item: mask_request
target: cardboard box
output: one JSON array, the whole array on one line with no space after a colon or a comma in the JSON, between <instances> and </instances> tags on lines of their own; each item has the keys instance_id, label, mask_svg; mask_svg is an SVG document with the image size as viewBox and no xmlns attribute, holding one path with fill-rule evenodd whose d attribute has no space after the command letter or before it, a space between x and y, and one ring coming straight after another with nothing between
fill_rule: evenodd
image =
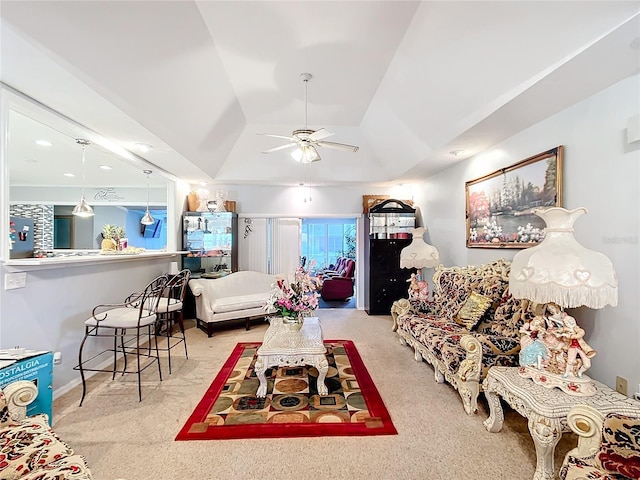
<instances>
[{"instance_id":1,"label":"cardboard box","mask_svg":"<svg viewBox=\"0 0 640 480\"><path fill-rule=\"evenodd\" d=\"M53 424L52 409L52 388L53 354L50 352L42 354L20 360L10 365L0 369L0 388L3 388L10 383L21 380L26 380L34 382L38 388L38 395L35 401L27 406L27 416L43 413L48 414L50 424Z\"/></svg>"}]
</instances>

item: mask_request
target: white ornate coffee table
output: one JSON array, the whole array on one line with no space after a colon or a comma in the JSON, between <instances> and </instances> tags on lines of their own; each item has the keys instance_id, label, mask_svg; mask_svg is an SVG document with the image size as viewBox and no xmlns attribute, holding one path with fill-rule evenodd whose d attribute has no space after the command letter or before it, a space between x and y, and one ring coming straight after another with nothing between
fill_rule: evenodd
<instances>
[{"instance_id":1,"label":"white ornate coffee table","mask_svg":"<svg viewBox=\"0 0 640 480\"><path fill-rule=\"evenodd\" d=\"M493 433L501 431L504 419L500 397L519 413L528 419L528 425L535 447L537 460L534 480L550 480L555 478L554 469L554 450L563 433L571 431L567 424L567 414L574 405L581 404L589 405L605 415L614 412L632 416L640 416L640 402L631 399L594 380L596 392L593 396L571 396L556 388L550 389L535 383L530 379L521 377L518 372L519 367L501 367L495 366L490 368L483 383L483 389L490 408L490 416L484 423L488 431Z\"/></svg>"},{"instance_id":2,"label":"white ornate coffee table","mask_svg":"<svg viewBox=\"0 0 640 480\"><path fill-rule=\"evenodd\" d=\"M256 397L266 397L267 385L265 372L268 368L276 366L297 366L310 365L316 367L318 371L317 387L319 395L328 395L328 389L325 384L325 379L328 369L328 363L320 323L317 317L306 317L300 330L293 330L279 317L272 317L270 325L266 332L262 345L257 352L258 357L255 364L255 370L260 382Z\"/></svg>"}]
</instances>

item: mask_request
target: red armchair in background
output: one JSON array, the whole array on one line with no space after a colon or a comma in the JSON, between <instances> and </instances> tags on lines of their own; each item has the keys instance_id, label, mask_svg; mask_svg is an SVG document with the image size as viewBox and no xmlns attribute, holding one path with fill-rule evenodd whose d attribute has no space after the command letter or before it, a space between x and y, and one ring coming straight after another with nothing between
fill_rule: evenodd
<instances>
[{"instance_id":1,"label":"red armchair in background","mask_svg":"<svg viewBox=\"0 0 640 480\"><path fill-rule=\"evenodd\" d=\"M332 271L325 271L323 274L323 280L321 292L321 297L325 300L345 300L354 295L354 282L355 260L341 257L336 264L336 270Z\"/></svg>"}]
</instances>

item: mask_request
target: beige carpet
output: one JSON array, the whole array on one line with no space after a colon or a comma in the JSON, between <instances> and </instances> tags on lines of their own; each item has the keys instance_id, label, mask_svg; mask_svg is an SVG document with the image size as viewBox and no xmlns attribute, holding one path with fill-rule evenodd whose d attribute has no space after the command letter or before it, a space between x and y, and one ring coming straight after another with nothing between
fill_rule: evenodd
<instances>
[{"instance_id":1,"label":"beige carpet","mask_svg":"<svg viewBox=\"0 0 640 480\"><path fill-rule=\"evenodd\" d=\"M174 349L173 375L166 374L162 382L157 382L157 372L150 368L144 373L143 400L138 402L135 376L130 375L111 382L110 376L90 379L85 405L78 407L81 392L79 386L54 401L55 431L79 453L85 456L96 480L231 479L396 479L461 480L465 479L510 480L532 479L535 466L535 450L525 420L512 410L506 408L504 429L498 434L487 433L482 423L487 416L486 404L481 396L480 412L474 416L465 415L458 393L448 384L436 384L430 364L415 362L411 348L399 344L389 316L368 316L364 311L337 309L319 310L325 338L353 340L390 413L399 435L391 436L228 440L176 442L174 438L198 402L237 342L260 341L268 325L258 323L247 332L241 324L216 332L211 339L188 322L188 345L190 358L185 360L179 348ZM566 451L575 445L575 436L565 434L556 451L556 466L560 465Z\"/></svg>"}]
</instances>

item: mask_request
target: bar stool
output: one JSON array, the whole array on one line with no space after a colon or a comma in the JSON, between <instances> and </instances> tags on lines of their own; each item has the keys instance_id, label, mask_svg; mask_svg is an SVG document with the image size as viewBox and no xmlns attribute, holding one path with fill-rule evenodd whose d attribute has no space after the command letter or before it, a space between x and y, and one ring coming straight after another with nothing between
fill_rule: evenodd
<instances>
[{"instance_id":1,"label":"bar stool","mask_svg":"<svg viewBox=\"0 0 640 480\"><path fill-rule=\"evenodd\" d=\"M123 375L127 373L133 373L137 374L139 401L142 401L141 388L141 372L155 363L158 367L159 379L162 380L157 343L152 350L153 329L156 322L159 301L168 284L168 278L165 274L156 278L146 286L142 292L131 294L123 303L115 304L102 304L94 307L91 317L85 321L85 334L79 348L78 363L73 370L79 370L82 381L82 397L80 403L81 407L86 395L86 383L85 372L111 372L113 381L117 372ZM82 357L88 338L109 338L113 340L112 346L86 359ZM107 354L112 357L112 368L100 368ZM127 356L135 354L135 363L129 368ZM118 368L118 355L122 356L121 368Z\"/></svg>"},{"instance_id":2,"label":"bar stool","mask_svg":"<svg viewBox=\"0 0 640 480\"><path fill-rule=\"evenodd\" d=\"M185 269L169 278L163 295L159 300L157 309L156 330L156 349L167 352L169 374L171 374L171 349L177 346L181 343L184 345L185 357L188 359L183 313L183 306L186 289L190 276L190 270ZM166 348L158 346L158 336L162 336L163 332L167 342ZM173 330L176 323L178 324L181 335L177 336L173 335Z\"/></svg>"}]
</instances>

